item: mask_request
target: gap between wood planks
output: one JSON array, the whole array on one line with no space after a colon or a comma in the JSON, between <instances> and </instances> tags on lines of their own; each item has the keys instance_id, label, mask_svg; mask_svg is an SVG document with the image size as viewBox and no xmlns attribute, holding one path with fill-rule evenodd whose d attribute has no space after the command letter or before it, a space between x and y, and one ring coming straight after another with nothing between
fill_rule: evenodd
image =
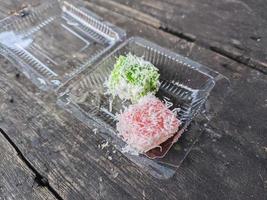
<instances>
[{"instance_id":1,"label":"gap between wood planks","mask_svg":"<svg viewBox=\"0 0 267 200\"><path fill-rule=\"evenodd\" d=\"M202 41L192 34L188 33L180 32L167 25L162 23L161 21L154 17L150 15L144 13L126 5L123 5L114 1L98 0L99 1L94 1L94 6L96 6L104 8L108 7L112 11L125 16L131 18L140 22L158 29L190 42L197 44L197 45L210 50L228 58L249 67L261 72L267 76L267 64L260 61L247 56L241 53L230 47L225 46L220 44L212 44ZM89 4L93 4L90 0L84 0Z\"/></svg>"},{"instance_id":2,"label":"gap between wood planks","mask_svg":"<svg viewBox=\"0 0 267 200\"><path fill-rule=\"evenodd\" d=\"M45 187L59 200L63 200L63 199L57 192L49 183L48 179L41 175L32 165L26 158L20 150L7 134L6 135L5 131L0 128L0 132L7 141L14 149L18 155L18 156L21 160L35 175L35 177L34 181L40 186Z\"/></svg>"}]
</instances>

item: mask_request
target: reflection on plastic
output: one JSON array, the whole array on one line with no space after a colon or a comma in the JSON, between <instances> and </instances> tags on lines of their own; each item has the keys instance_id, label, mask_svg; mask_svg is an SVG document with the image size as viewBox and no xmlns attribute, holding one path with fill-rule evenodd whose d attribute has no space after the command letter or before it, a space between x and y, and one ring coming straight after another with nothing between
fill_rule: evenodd
<instances>
[{"instance_id":1,"label":"reflection on plastic","mask_svg":"<svg viewBox=\"0 0 267 200\"><path fill-rule=\"evenodd\" d=\"M4 32L0 33L0 43L1 43L6 46L10 48L16 48L20 47L21 48L25 48L29 46L32 42L33 40L29 38L24 38L24 36L19 34L16 34L12 31L7 31L9 32Z\"/></svg>"}]
</instances>

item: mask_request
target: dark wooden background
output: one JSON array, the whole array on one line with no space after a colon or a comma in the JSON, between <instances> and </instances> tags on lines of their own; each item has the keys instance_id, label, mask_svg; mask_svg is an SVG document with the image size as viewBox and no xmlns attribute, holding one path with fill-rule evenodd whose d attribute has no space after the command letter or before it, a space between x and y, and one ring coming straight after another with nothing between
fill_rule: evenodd
<instances>
[{"instance_id":1,"label":"dark wooden background","mask_svg":"<svg viewBox=\"0 0 267 200\"><path fill-rule=\"evenodd\" d=\"M221 109L209 124L175 175L171 179L162 181L152 178L118 152L109 161L107 152L113 148L112 146L99 150L98 145L104 142L98 135L92 134L92 130L55 105L55 94L41 92L9 62L0 56L0 126L2 130L0 136L0 199L54 199L181 199L248 199L263 200L267 199L267 67L266 59L267 49L267 2L263 0L254 1L244 0L130 0L87 0L84 5L105 19L127 30L128 36L135 35L144 37L220 72L230 79L231 89ZM27 1L9 0L0 0L0 17L5 17L10 11L18 8ZM191 128L198 127L194 122Z\"/></svg>"}]
</instances>

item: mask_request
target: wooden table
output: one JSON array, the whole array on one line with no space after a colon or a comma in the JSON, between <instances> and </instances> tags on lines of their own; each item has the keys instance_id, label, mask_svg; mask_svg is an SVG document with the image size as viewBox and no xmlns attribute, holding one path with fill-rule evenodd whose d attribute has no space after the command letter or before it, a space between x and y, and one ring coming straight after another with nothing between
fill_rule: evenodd
<instances>
[{"instance_id":1,"label":"wooden table","mask_svg":"<svg viewBox=\"0 0 267 200\"><path fill-rule=\"evenodd\" d=\"M5 58L0 57L0 126L2 130L0 136L0 199L28 200L33 199L157 199L249 199L262 200L267 199L267 64L267 3L263 0L254 1L242 0L231 1L191 0L127 0L87 0L85 6L107 20L126 30L128 35L139 35L212 68L227 76L231 83L231 89L218 112L207 126L203 128L203 133L175 175L170 180L158 180L148 175L118 152L112 156L111 160L107 158L107 152L112 146L100 150L97 145L103 142L102 137L90 133L94 132L68 113L56 106L54 94L41 92ZM22 1L10 0L0 0L1 17L7 16L9 10L19 7ZM197 130L201 125L193 122L191 128Z\"/></svg>"}]
</instances>

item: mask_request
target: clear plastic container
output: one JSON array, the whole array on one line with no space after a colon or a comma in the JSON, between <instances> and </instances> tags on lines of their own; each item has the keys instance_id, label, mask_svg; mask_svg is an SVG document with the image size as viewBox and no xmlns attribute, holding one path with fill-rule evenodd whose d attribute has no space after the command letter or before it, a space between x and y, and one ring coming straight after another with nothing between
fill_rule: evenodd
<instances>
[{"instance_id":1,"label":"clear plastic container","mask_svg":"<svg viewBox=\"0 0 267 200\"><path fill-rule=\"evenodd\" d=\"M100 134L131 160L138 165L144 170L156 177L162 179L170 178L179 167L202 132L193 128L185 131L192 120L199 112L211 92L217 83L220 87L220 91L216 93L214 102L222 102L224 96L229 84L228 80L220 74L212 70L175 53L160 47L157 45L141 38L135 37L127 40L109 55L103 59L92 68L87 70L69 82L59 90L58 104L71 113L90 127L94 125L98 126L101 130L105 127L105 131L98 131ZM113 101L112 112L109 112L109 96L105 95L105 90L104 83L108 78L119 55L124 55L130 52L135 55L139 56L152 63L159 69L161 82L160 89L157 95L162 101L167 100L173 104L170 109L176 109L178 112L178 117L182 122L178 133L172 138L161 145L162 149L158 148L152 150L143 155L136 155L123 151L126 145L124 141L117 136L115 115L122 109L124 103L117 99ZM178 137L183 134L181 138L177 141ZM175 144L174 148L171 147Z\"/></svg>"},{"instance_id":2,"label":"clear plastic container","mask_svg":"<svg viewBox=\"0 0 267 200\"><path fill-rule=\"evenodd\" d=\"M14 14L0 21L0 45L1 53L11 61L33 81L40 89L47 90L55 90L76 74L83 70L85 66L88 67L98 58L109 50L125 37L125 32L109 23L104 21L96 15L88 10L83 8L76 2L73 4L66 1L49 0L37 6L28 6Z\"/></svg>"}]
</instances>

